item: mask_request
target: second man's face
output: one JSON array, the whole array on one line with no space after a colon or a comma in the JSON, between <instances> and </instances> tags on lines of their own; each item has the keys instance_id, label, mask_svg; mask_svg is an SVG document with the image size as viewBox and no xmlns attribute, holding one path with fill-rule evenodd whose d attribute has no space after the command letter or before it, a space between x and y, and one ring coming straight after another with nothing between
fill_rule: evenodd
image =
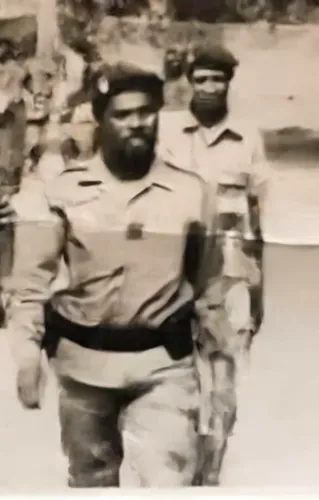
<instances>
[{"instance_id":1,"label":"second man's face","mask_svg":"<svg viewBox=\"0 0 319 500\"><path fill-rule=\"evenodd\" d=\"M193 99L198 107L209 110L214 110L225 106L227 99L229 84L229 80L227 76L223 71L203 68L195 68L191 78L191 84L193 92Z\"/></svg>"}]
</instances>

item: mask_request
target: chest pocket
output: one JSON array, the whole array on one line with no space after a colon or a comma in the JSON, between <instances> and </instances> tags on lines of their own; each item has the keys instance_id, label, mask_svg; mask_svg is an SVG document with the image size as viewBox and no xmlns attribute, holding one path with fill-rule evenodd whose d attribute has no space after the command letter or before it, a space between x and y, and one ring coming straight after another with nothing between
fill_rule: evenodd
<instances>
[{"instance_id":1,"label":"chest pocket","mask_svg":"<svg viewBox=\"0 0 319 500\"><path fill-rule=\"evenodd\" d=\"M51 208L59 213L64 220L66 225L68 236L68 240L80 248L90 246L95 243L91 239L102 233L105 227L105 217L101 209L103 202L104 191L102 183L99 181L92 180L87 175L76 172L77 173L61 175L57 180L53 182L48 193Z\"/></svg>"},{"instance_id":2,"label":"chest pocket","mask_svg":"<svg viewBox=\"0 0 319 500\"><path fill-rule=\"evenodd\" d=\"M64 212L69 229L69 239L78 246L89 249L96 255L102 253L106 254L108 248L111 248L114 241L120 238L123 232L124 227L122 213L117 209L116 205L108 203L108 193L91 190L91 193L87 192L86 197L79 200L71 205L64 207Z\"/></svg>"},{"instance_id":3,"label":"chest pocket","mask_svg":"<svg viewBox=\"0 0 319 500\"><path fill-rule=\"evenodd\" d=\"M51 187L46 191L52 207L56 207L62 210L87 204L88 203L99 198L103 189L101 181L92 181L86 178L82 178L80 177L71 182L68 177L61 175L57 180L53 182Z\"/></svg>"},{"instance_id":4,"label":"chest pocket","mask_svg":"<svg viewBox=\"0 0 319 500\"><path fill-rule=\"evenodd\" d=\"M192 157L193 169L197 171L212 187L216 186L219 180L219 176L226 172L231 172L235 175L244 172L249 173L251 169L251 152L244 140L234 139L225 137L210 146L204 145L198 136L194 136L193 140Z\"/></svg>"},{"instance_id":5,"label":"chest pocket","mask_svg":"<svg viewBox=\"0 0 319 500\"><path fill-rule=\"evenodd\" d=\"M152 192L152 201L147 203L147 208L144 204L141 198L141 204L137 204L133 207L132 205L131 218L139 218L143 221L146 234L152 234L179 235L183 233L185 223L188 219L189 213L191 213L191 209L185 206L185 201L183 202L180 197L173 196L171 192L160 189L155 191L156 187Z\"/></svg>"},{"instance_id":6,"label":"chest pocket","mask_svg":"<svg viewBox=\"0 0 319 500\"><path fill-rule=\"evenodd\" d=\"M105 278L110 275L124 263L124 236L122 214L118 211L116 206L109 202L107 193L98 186L77 186L77 197L63 201L62 209L67 226L67 239L66 252L73 280L77 283L101 277Z\"/></svg>"},{"instance_id":7,"label":"chest pocket","mask_svg":"<svg viewBox=\"0 0 319 500\"><path fill-rule=\"evenodd\" d=\"M152 279L158 279L164 274L169 279L178 272L182 264L182 259L185 243L185 227L187 220L187 210L178 203L178 199L172 193L161 188L154 187L152 191L152 195L151 199L142 196L135 203L131 205L128 219L128 223L140 227L138 240L126 240L125 247L129 253L128 257L134 266L141 262L141 255L144 263L144 270L152 276Z\"/></svg>"}]
</instances>

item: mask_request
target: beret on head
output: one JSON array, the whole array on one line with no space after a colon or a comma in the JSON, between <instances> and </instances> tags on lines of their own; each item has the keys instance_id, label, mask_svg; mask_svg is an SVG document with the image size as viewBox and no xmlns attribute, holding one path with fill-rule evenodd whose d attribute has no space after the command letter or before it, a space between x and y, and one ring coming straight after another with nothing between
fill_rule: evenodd
<instances>
[{"instance_id":1,"label":"beret on head","mask_svg":"<svg viewBox=\"0 0 319 500\"><path fill-rule=\"evenodd\" d=\"M190 62L187 73L190 79L192 75L195 68L220 70L224 72L230 80L233 76L234 72L236 66L238 66L238 61L230 51L224 47L220 45L214 44L206 44L206 46L203 45L196 47L193 53L192 61Z\"/></svg>"},{"instance_id":2,"label":"beret on head","mask_svg":"<svg viewBox=\"0 0 319 500\"><path fill-rule=\"evenodd\" d=\"M92 99L92 109L94 117L98 122L102 119L110 98L123 92L128 91L141 91L149 93L154 99L160 108L163 104L163 79L158 76L155 71L150 71L128 63L120 62L111 66L106 65L96 73L93 84L94 88Z\"/></svg>"}]
</instances>

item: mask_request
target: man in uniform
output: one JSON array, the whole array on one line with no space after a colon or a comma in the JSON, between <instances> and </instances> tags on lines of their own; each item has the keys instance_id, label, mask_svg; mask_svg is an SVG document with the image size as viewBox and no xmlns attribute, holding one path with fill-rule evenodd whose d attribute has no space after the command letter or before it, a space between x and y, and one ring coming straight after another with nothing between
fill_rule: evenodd
<instances>
[{"instance_id":1,"label":"man in uniform","mask_svg":"<svg viewBox=\"0 0 319 500\"><path fill-rule=\"evenodd\" d=\"M220 249L223 266L223 271L210 299L211 306L215 302L215 311L204 320L203 329L211 333L205 341L205 352L201 351L200 360L202 375L202 404L200 433L204 436L204 464L201 465L201 482L208 484L217 484L219 473L228 435L235 420L236 410L235 377L242 350L248 350L252 337L258 332L263 316L262 283L262 238L260 220L260 213L264 195L267 172L263 143L259 132L243 119L236 117L228 105L229 88L238 62L228 50L221 46L207 44L196 48L188 69L188 77L192 92L192 98L188 110L161 113L158 154L171 164L199 174L207 184L212 198L217 199L216 214L216 244ZM225 323L223 327L218 309L226 311ZM209 377L214 386L207 387ZM239 343L234 351L234 341ZM210 342L211 349L206 351Z\"/></svg>"},{"instance_id":2,"label":"man in uniform","mask_svg":"<svg viewBox=\"0 0 319 500\"><path fill-rule=\"evenodd\" d=\"M9 336L17 366L18 398L26 409L40 407L41 348L45 348L58 377L60 389L59 409L63 449L69 461L69 485L75 487L119 486L119 471L123 456L123 441L127 442L131 471L130 486L189 486L193 481L197 456L196 409L198 405L191 322L193 316L196 285L204 248L202 236L206 219L205 186L198 176L167 165L155 155L158 112L163 102L163 82L157 75L119 62L106 78L100 77L92 107L99 131L99 149L94 157L83 162L72 160L60 175L46 183L39 183L38 190L22 191L13 201L17 216L15 244L15 262L11 284L11 301L9 311ZM50 290L62 255L69 270L69 283L51 297Z\"/></svg>"},{"instance_id":3,"label":"man in uniform","mask_svg":"<svg viewBox=\"0 0 319 500\"><path fill-rule=\"evenodd\" d=\"M36 58L29 58L25 64L27 72L24 82L23 97L26 107L27 127L26 127L24 175L26 178L30 174L36 171L40 160L47 146L47 133L50 111L50 107L57 69L57 63L40 61Z\"/></svg>"}]
</instances>

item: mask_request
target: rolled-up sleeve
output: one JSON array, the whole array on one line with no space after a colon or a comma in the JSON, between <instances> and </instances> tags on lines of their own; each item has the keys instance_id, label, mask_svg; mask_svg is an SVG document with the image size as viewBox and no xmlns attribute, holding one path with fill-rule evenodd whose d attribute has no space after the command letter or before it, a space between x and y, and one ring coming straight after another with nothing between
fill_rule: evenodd
<instances>
[{"instance_id":1,"label":"rolled-up sleeve","mask_svg":"<svg viewBox=\"0 0 319 500\"><path fill-rule=\"evenodd\" d=\"M266 194L269 181L269 171L270 167L268 162L262 133L259 131L253 135L252 142L251 172L249 190L251 194L258 197L261 203L263 201Z\"/></svg>"},{"instance_id":2,"label":"rolled-up sleeve","mask_svg":"<svg viewBox=\"0 0 319 500\"><path fill-rule=\"evenodd\" d=\"M36 180L23 187L13 201L17 216L14 238L14 258L12 275L8 283L9 306L8 311L8 331L13 355L17 362L26 355L33 343L40 347L42 338L44 334L44 305L50 297L51 284L57 274L64 242L64 227L63 220L50 207L45 194L44 184L40 181Z\"/></svg>"}]
</instances>

